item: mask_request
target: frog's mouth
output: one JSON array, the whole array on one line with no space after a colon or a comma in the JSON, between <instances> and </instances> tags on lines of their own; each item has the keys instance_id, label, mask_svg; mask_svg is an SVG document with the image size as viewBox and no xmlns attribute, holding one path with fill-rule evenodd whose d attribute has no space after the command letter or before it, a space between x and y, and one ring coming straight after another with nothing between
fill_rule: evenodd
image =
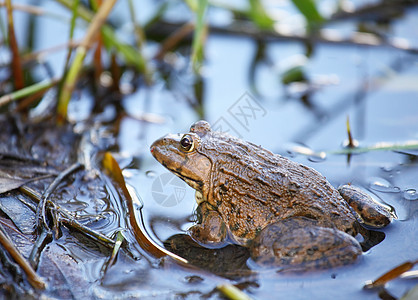
<instances>
[{"instance_id":1,"label":"frog's mouth","mask_svg":"<svg viewBox=\"0 0 418 300\"><path fill-rule=\"evenodd\" d=\"M190 186L196 190L201 191L203 190L204 183L200 180L191 178L192 177L188 177L173 169L171 169L167 166L164 164L163 163L164 167L165 167L177 176L184 181Z\"/></svg>"},{"instance_id":2,"label":"frog's mouth","mask_svg":"<svg viewBox=\"0 0 418 300\"><path fill-rule=\"evenodd\" d=\"M207 183L209 183L212 164L208 158L195 150L190 152L183 152L179 146L180 135L169 135L157 140L151 145L150 150L155 159L165 167L197 191L200 191L206 198Z\"/></svg>"}]
</instances>

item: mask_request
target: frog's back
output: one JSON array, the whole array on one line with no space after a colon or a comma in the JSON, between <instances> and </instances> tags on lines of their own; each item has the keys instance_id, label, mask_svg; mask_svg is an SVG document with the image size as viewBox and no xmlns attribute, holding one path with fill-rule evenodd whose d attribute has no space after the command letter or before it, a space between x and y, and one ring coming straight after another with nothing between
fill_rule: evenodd
<instances>
[{"instance_id":1,"label":"frog's back","mask_svg":"<svg viewBox=\"0 0 418 300\"><path fill-rule=\"evenodd\" d=\"M354 235L354 226L355 220L348 206L338 193L322 175L313 169L266 150L259 146L219 133L213 132L212 137L206 140L202 148L203 154L210 158L213 164L211 181L212 191L208 200L223 216L237 242L241 244L245 244L252 240L258 232L268 225L279 220L297 216L301 216L316 220L320 226L335 228Z\"/></svg>"}]
</instances>

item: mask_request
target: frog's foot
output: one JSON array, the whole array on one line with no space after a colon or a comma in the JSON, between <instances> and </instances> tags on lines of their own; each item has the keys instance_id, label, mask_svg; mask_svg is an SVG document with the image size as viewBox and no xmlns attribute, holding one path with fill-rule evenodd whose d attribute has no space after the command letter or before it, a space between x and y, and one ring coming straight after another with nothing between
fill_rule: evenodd
<instances>
[{"instance_id":1,"label":"frog's foot","mask_svg":"<svg viewBox=\"0 0 418 300\"><path fill-rule=\"evenodd\" d=\"M280 267L287 270L304 271L304 270L323 269L349 264L355 261L362 252L360 245L353 237L341 231L335 229L322 227L318 226L316 221L302 217L294 217L271 224L262 230L258 236L254 239L250 249L252 259L259 265L269 267Z\"/></svg>"},{"instance_id":2,"label":"frog's foot","mask_svg":"<svg viewBox=\"0 0 418 300\"><path fill-rule=\"evenodd\" d=\"M199 205L197 212L199 223L189 228L188 232L194 241L207 248L219 248L223 247L227 245L226 239L227 235L227 228L219 213L213 210L209 209L205 201Z\"/></svg>"},{"instance_id":3,"label":"frog's foot","mask_svg":"<svg viewBox=\"0 0 418 300\"><path fill-rule=\"evenodd\" d=\"M344 199L350 206L354 212L355 216L360 223L371 227L378 228L384 227L390 223L393 217L389 207L377 202L369 195L364 192L360 189L356 187L349 185L343 185L338 188L339 192Z\"/></svg>"}]
</instances>

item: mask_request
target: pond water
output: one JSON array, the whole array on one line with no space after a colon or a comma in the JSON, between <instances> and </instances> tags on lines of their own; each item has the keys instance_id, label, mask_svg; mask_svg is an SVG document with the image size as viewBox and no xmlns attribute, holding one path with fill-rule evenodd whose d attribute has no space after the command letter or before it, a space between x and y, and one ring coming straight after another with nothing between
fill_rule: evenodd
<instances>
[{"instance_id":1,"label":"pond water","mask_svg":"<svg viewBox=\"0 0 418 300\"><path fill-rule=\"evenodd\" d=\"M339 150L346 137L345 121L350 116L354 137L364 146L382 142L400 142L418 139L418 103L416 99L418 91L411 82L418 76L418 65L414 57L392 50L379 50L367 48L327 46L318 46L314 57L309 64L309 71L318 76L331 73L339 80L337 84L324 87L311 97L316 109L309 109L296 99L286 99L278 82L278 75L263 69L258 82L271 96L260 98L249 94L248 76L249 70L248 57L254 54L256 45L246 38L233 39L215 36L209 40L209 63L206 70L205 117L210 123L224 122L245 139L284 155L290 156L286 150L294 143L302 143L317 151ZM375 299L377 294L362 290L365 281L375 278L389 269L408 260L416 259L418 251L417 232L418 202L407 197L418 189L416 160L415 153L384 151L354 155L349 158L345 155L329 155L319 162L302 155L291 155L292 159L317 169L335 186L346 183L351 183L364 188L384 202L392 206L399 218L382 231L386 234L385 240L364 254L357 264L346 268L301 276L281 275L270 272L257 274L251 281L255 281L259 286L249 288L251 295L261 299L270 297L272 292L284 298L300 299L313 298L334 298L351 299L355 297ZM177 181L178 187L186 191L171 204L160 203L155 193L155 182L165 176L171 176L148 154L148 149L153 140L167 133L187 132L190 125L199 117L185 105L174 99L157 96L152 99L153 112L162 113L171 121L162 125L148 126L143 143L139 143L136 149L132 149L132 142L128 139L126 149L137 151L143 160L143 168L128 180L139 192L144 202L145 222L157 241L163 241L170 236L188 228L192 224L187 222L196 205L194 199L194 191ZM250 120L246 129L231 113L230 108L249 99L257 102L265 111ZM398 280L387 287L394 296L401 296L417 282L413 280ZM272 58L286 51L297 54L300 45L293 43L269 45ZM399 64L402 68L394 74L385 74L384 70L394 63ZM175 189L167 184L162 190L163 194L175 193ZM132 123L123 127L131 133ZM154 176L150 177L144 174L148 171L154 172ZM317 112L324 114L318 119Z\"/></svg>"},{"instance_id":2,"label":"pond water","mask_svg":"<svg viewBox=\"0 0 418 300\"><path fill-rule=\"evenodd\" d=\"M351 155L331 153L341 149L347 137L346 121L349 116L353 136L362 148L380 143L403 143L418 139L418 61L416 55L392 48L318 43L313 46L313 55L307 59L304 43L294 41L277 41L264 44L264 61L253 63L260 46L251 38L214 34L209 37L206 47L206 61L203 71L203 115L199 115L186 100L193 99L195 78L190 74L185 57L178 53L171 87L158 78L152 86L139 88L137 92L122 99L122 105L129 114L142 117L159 116L163 123L149 123L129 118L123 119L117 138L119 160L128 184L133 186L143 203L142 213L145 227L153 239L160 244L175 234L183 233L193 224L192 217L196 204L193 190L168 172L150 155L149 148L153 141L166 134L188 132L191 124L202 118L230 133L318 170L335 186L350 183L361 187L394 209L398 218L383 230L385 239L367 252L352 266L313 273L299 274L283 274L272 271L261 271L228 279L203 270L192 270L180 266L170 259L156 260L137 247L130 245L131 256L121 256L102 281L98 281L100 263L107 256L94 247L78 249L70 236L58 242L83 263L82 270L92 284L87 294L97 298L161 297L168 298L198 298L205 294L208 298L218 298L219 294L209 294L217 285L224 282L241 283L247 294L257 299L277 298L310 299L377 299L377 293L362 289L365 282L376 278L390 269L404 262L418 260L418 163L416 150L374 151ZM410 28L418 28L417 9L412 8L390 25L389 35L408 39L413 44L418 45L418 33ZM292 64L301 64L309 81L283 86L280 75ZM398 298L418 283L416 279L396 279L387 285L388 291ZM54 27L50 36L46 35L38 42L43 48L56 43L57 31L65 30ZM84 96L70 105L70 116L77 118L79 106L91 101ZM314 152L326 151L326 157L303 155L294 150L297 145ZM54 56L48 58L58 73L62 68L62 56ZM344 32L354 25L349 22L332 26ZM125 226L124 221L115 219L112 228ZM125 233L129 242L135 243L131 233Z\"/></svg>"}]
</instances>

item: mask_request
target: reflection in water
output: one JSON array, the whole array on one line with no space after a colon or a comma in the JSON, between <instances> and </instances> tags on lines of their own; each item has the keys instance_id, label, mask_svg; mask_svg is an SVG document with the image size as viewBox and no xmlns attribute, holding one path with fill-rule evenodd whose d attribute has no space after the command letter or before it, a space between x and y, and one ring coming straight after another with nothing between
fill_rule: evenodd
<instances>
[{"instance_id":1,"label":"reflection in water","mask_svg":"<svg viewBox=\"0 0 418 300\"><path fill-rule=\"evenodd\" d=\"M377 191L382 192L392 193L396 193L400 192L400 188L392 185L389 181L383 178L375 177L373 177L368 180L370 188Z\"/></svg>"},{"instance_id":2,"label":"reflection in water","mask_svg":"<svg viewBox=\"0 0 418 300\"><path fill-rule=\"evenodd\" d=\"M248 249L235 245L229 245L220 249L211 249L205 248L193 241L189 235L181 234L177 234L170 237L164 242L164 246L170 251L188 260L193 265L216 274L231 278L252 274L246 263L250 255Z\"/></svg>"},{"instance_id":3,"label":"reflection in water","mask_svg":"<svg viewBox=\"0 0 418 300\"><path fill-rule=\"evenodd\" d=\"M362 246L362 251L365 252L369 250L381 242L385 239L385 233L380 231L371 230L363 229L362 231L363 241L360 242L361 248Z\"/></svg>"}]
</instances>

